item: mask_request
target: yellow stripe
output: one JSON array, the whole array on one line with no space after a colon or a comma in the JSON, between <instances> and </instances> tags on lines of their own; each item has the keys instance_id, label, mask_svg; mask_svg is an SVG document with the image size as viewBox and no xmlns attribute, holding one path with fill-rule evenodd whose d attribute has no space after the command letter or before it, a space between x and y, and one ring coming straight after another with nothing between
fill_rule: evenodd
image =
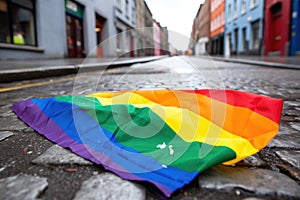
<instances>
[{"instance_id":1,"label":"yellow stripe","mask_svg":"<svg viewBox=\"0 0 300 200\"><path fill-rule=\"evenodd\" d=\"M221 128L203 117L198 115L190 110L173 107L162 106L143 97L139 95L129 92L127 92L111 98L106 98L110 93L104 93L102 98L102 93L95 94L89 95L97 98L99 102L103 105L122 104L128 104L133 105L136 107L148 107L165 121L182 139L188 142L196 141L209 144L215 146L226 146L230 148L236 152L237 158L233 160L225 163L228 164L232 164L237 162L243 159L248 156L258 152L248 140L241 137L233 134Z\"/></svg>"}]
</instances>

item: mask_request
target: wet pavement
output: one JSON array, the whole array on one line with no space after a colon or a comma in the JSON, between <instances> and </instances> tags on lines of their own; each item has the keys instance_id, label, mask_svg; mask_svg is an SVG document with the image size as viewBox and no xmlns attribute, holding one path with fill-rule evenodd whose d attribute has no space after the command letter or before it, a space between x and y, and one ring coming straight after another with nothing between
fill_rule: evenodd
<instances>
[{"instance_id":1,"label":"wet pavement","mask_svg":"<svg viewBox=\"0 0 300 200\"><path fill-rule=\"evenodd\" d=\"M143 64L136 64L129 67L116 68L105 71L101 70L91 72L79 71L77 75L72 75L0 84L1 89L7 88L6 92L2 92L0 98L0 199L80 199L96 196L100 199L159 199L151 187L147 185L125 181L106 171L100 166L95 165L54 144L35 132L18 119L10 108L13 103L30 98L63 95L82 95L102 91L113 91L127 89L157 89L161 88L182 89L195 89L214 88L235 89L283 99L284 103L280 131L273 141L259 153L240 162L233 166L218 166L201 174L192 182L174 193L169 199L300 199L300 146L300 70L265 67L235 63L214 61L197 57L173 57Z\"/></svg>"}]
</instances>

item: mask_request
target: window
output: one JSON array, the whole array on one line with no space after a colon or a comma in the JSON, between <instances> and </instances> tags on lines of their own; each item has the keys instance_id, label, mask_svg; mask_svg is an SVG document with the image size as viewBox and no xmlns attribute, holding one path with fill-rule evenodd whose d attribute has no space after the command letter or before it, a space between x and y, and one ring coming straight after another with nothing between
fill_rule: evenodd
<instances>
[{"instance_id":1,"label":"window","mask_svg":"<svg viewBox=\"0 0 300 200\"><path fill-rule=\"evenodd\" d=\"M121 44L122 30L118 28L117 29L117 34L116 39L117 45L117 49L121 49Z\"/></svg>"},{"instance_id":2,"label":"window","mask_svg":"<svg viewBox=\"0 0 300 200\"><path fill-rule=\"evenodd\" d=\"M135 7L132 7L132 14L131 12L132 16L132 23L135 24L136 16L136 14Z\"/></svg>"},{"instance_id":3,"label":"window","mask_svg":"<svg viewBox=\"0 0 300 200\"><path fill-rule=\"evenodd\" d=\"M234 0L234 8L233 6L234 12L233 10L234 14L234 19L237 18L237 0Z\"/></svg>"},{"instance_id":4,"label":"window","mask_svg":"<svg viewBox=\"0 0 300 200\"><path fill-rule=\"evenodd\" d=\"M116 4L117 10L118 8L121 12L122 9L121 0L116 0Z\"/></svg>"},{"instance_id":5,"label":"window","mask_svg":"<svg viewBox=\"0 0 300 200\"><path fill-rule=\"evenodd\" d=\"M128 0L126 0L126 8L125 6L126 17L129 18L129 4Z\"/></svg>"},{"instance_id":6,"label":"window","mask_svg":"<svg viewBox=\"0 0 300 200\"><path fill-rule=\"evenodd\" d=\"M250 0L250 9L252 9L257 6L258 2L257 0Z\"/></svg>"},{"instance_id":7,"label":"window","mask_svg":"<svg viewBox=\"0 0 300 200\"><path fill-rule=\"evenodd\" d=\"M20 1L14 0L0 0L0 42L13 44L20 45L29 45L36 46L36 35L34 9L34 5L33 0L24 0Z\"/></svg>"},{"instance_id":8,"label":"window","mask_svg":"<svg viewBox=\"0 0 300 200\"><path fill-rule=\"evenodd\" d=\"M241 14L247 13L246 12L246 0L242 0L241 7Z\"/></svg>"},{"instance_id":9,"label":"window","mask_svg":"<svg viewBox=\"0 0 300 200\"><path fill-rule=\"evenodd\" d=\"M231 14L232 16L231 11L231 4L229 4L228 7L228 22L230 22L232 17Z\"/></svg>"}]
</instances>

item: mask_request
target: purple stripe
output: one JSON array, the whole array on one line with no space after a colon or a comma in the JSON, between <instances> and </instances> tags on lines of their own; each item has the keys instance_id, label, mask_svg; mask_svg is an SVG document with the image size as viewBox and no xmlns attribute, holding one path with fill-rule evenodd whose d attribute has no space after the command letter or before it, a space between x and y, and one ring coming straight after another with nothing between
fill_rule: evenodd
<instances>
[{"instance_id":1,"label":"purple stripe","mask_svg":"<svg viewBox=\"0 0 300 200\"><path fill-rule=\"evenodd\" d=\"M145 180L131 173L110 159L110 157L100 152L94 150L86 144L80 144L75 141L66 134L53 120L43 113L41 109L30 100L25 100L27 101L20 102L13 105L12 108L17 115L26 123L35 130L46 137L50 140L58 144L63 147L68 147L75 153L97 164L103 165L105 169L113 172L126 179L130 180L145 181ZM152 183L164 193L168 198L173 192L161 184L150 180L146 180Z\"/></svg>"}]
</instances>

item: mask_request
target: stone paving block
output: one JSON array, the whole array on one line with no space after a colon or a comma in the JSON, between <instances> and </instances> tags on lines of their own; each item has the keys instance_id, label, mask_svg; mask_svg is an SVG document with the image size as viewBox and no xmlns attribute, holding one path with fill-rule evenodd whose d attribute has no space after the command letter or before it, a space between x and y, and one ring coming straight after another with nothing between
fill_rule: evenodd
<instances>
[{"instance_id":1,"label":"stone paving block","mask_svg":"<svg viewBox=\"0 0 300 200\"><path fill-rule=\"evenodd\" d=\"M286 150L282 151L276 151L277 156L282 160L286 162L299 169L300 171L300 151Z\"/></svg>"},{"instance_id":2,"label":"stone paving block","mask_svg":"<svg viewBox=\"0 0 300 200\"><path fill-rule=\"evenodd\" d=\"M290 122L291 127L298 131L299 133L300 131L300 123L294 122ZM297 112L299 112L298 115L299 116L300 115L300 111Z\"/></svg>"},{"instance_id":3,"label":"stone paving block","mask_svg":"<svg viewBox=\"0 0 300 200\"><path fill-rule=\"evenodd\" d=\"M15 131L20 131L26 129L28 126L20 120L14 115L13 117L1 117L0 120L1 122L0 131L8 131L6 130Z\"/></svg>"},{"instance_id":4,"label":"stone paving block","mask_svg":"<svg viewBox=\"0 0 300 200\"><path fill-rule=\"evenodd\" d=\"M266 146L269 147L287 148L300 148L299 146L300 142L300 138L298 134L287 134L285 135L278 135Z\"/></svg>"},{"instance_id":5,"label":"stone paving block","mask_svg":"<svg viewBox=\"0 0 300 200\"><path fill-rule=\"evenodd\" d=\"M264 169L253 169L236 167L218 166L207 171L200 175L198 181L201 188L224 190L232 191L237 188L240 188L258 195L279 196L286 196L292 198L300 198L300 186L293 180L287 176L278 172L273 171Z\"/></svg>"},{"instance_id":6,"label":"stone paving block","mask_svg":"<svg viewBox=\"0 0 300 200\"><path fill-rule=\"evenodd\" d=\"M0 199L18 200L22 199L23 200L30 200L37 199L38 195L43 191L45 190L48 185L47 180L46 178L39 177L35 176L19 174L19 175L8 177L9 178L0 179Z\"/></svg>"},{"instance_id":7,"label":"stone paving block","mask_svg":"<svg viewBox=\"0 0 300 200\"><path fill-rule=\"evenodd\" d=\"M145 189L137 184L124 180L115 175L111 173L102 173L102 174L94 176L83 182L80 189L76 194L73 200L79 200L83 199L87 200L102 199L109 199L128 200L126 199L135 200L144 200L146 196Z\"/></svg>"},{"instance_id":8,"label":"stone paving block","mask_svg":"<svg viewBox=\"0 0 300 200\"><path fill-rule=\"evenodd\" d=\"M63 148L58 145L53 145L53 146L46 150L47 151L32 161L32 163L39 164L51 164L55 165L64 164L69 164L88 165L92 165L92 162L88 161L85 159L81 157L80 157L73 153Z\"/></svg>"},{"instance_id":9,"label":"stone paving block","mask_svg":"<svg viewBox=\"0 0 300 200\"><path fill-rule=\"evenodd\" d=\"M241 161L236 164L236 166L241 166L256 167L261 167L266 166L266 163L256 154L251 156L250 156Z\"/></svg>"},{"instance_id":10,"label":"stone paving block","mask_svg":"<svg viewBox=\"0 0 300 200\"><path fill-rule=\"evenodd\" d=\"M9 131L0 131L0 141L1 141L13 135L13 132Z\"/></svg>"}]
</instances>

